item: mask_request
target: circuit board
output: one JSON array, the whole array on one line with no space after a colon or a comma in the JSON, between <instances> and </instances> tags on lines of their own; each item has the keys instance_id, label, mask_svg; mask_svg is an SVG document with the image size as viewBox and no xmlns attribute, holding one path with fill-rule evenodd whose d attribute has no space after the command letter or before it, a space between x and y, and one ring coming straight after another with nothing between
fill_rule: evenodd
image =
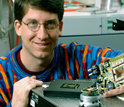
<instances>
[{"instance_id":1,"label":"circuit board","mask_svg":"<svg viewBox=\"0 0 124 107\"><path fill-rule=\"evenodd\" d=\"M94 65L91 69L87 70L92 73L88 74L91 76L92 75L97 75L97 81L96 85L100 92L101 90L101 93L104 93L112 89L116 89L120 87L120 86L124 84L124 53L120 55L111 59L110 60L105 62L106 63L102 63L98 65Z\"/></svg>"}]
</instances>

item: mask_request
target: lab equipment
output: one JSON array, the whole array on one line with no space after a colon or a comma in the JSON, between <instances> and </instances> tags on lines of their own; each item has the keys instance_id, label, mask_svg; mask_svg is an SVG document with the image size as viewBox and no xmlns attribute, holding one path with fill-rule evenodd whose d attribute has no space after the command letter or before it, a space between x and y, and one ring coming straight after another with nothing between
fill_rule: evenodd
<instances>
[{"instance_id":1,"label":"lab equipment","mask_svg":"<svg viewBox=\"0 0 124 107\"><path fill-rule=\"evenodd\" d=\"M97 77L96 86L99 91L99 92L101 95L106 92L107 92L112 89L116 89L120 88L121 85L124 85L124 53L120 55L111 59L110 60L105 62L98 65L94 65L91 69L87 70L92 73L88 74L90 75L88 76L97 75Z\"/></svg>"}]
</instances>

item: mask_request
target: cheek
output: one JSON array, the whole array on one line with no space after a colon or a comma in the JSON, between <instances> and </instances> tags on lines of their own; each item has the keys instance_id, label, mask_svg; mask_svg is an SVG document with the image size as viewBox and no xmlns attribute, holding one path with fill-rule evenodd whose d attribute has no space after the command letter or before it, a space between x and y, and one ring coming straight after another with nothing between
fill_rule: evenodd
<instances>
[{"instance_id":1,"label":"cheek","mask_svg":"<svg viewBox=\"0 0 124 107\"><path fill-rule=\"evenodd\" d=\"M53 33L52 33L51 37L52 39L55 43L58 42L59 32L57 31Z\"/></svg>"},{"instance_id":2,"label":"cheek","mask_svg":"<svg viewBox=\"0 0 124 107\"><path fill-rule=\"evenodd\" d=\"M21 29L22 30L21 33L22 31L21 36L21 37L25 42L28 38L29 40L32 39L34 36L34 34L29 30L25 28Z\"/></svg>"}]
</instances>

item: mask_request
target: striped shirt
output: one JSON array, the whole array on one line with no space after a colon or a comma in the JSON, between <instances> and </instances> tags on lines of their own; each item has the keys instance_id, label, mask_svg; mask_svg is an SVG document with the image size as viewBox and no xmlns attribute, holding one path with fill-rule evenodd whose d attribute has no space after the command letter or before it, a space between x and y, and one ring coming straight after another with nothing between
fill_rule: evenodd
<instances>
[{"instance_id":1,"label":"striped shirt","mask_svg":"<svg viewBox=\"0 0 124 107\"><path fill-rule=\"evenodd\" d=\"M78 44L77 42L73 42L69 44L62 44L64 43L57 44L57 45L54 50L55 52L53 60L49 67L42 73L36 75L37 80L46 81L44 82L52 81L55 79L65 79L69 80L80 79L84 79L95 78L96 76L89 77L88 69L92 67L93 65L97 65L101 63L102 63L102 58L104 57L108 57L112 58L118 55L123 53L123 51L121 51L113 50L109 48L105 48L103 49L99 47L96 47L88 45ZM12 100L13 88L14 83L27 76L31 76L33 75L29 74L22 70L22 69L17 62L16 57L18 51L21 50L22 46L22 44L19 45L12 50L0 58L0 107L6 107L4 106L10 107L11 101Z\"/></svg>"}]
</instances>

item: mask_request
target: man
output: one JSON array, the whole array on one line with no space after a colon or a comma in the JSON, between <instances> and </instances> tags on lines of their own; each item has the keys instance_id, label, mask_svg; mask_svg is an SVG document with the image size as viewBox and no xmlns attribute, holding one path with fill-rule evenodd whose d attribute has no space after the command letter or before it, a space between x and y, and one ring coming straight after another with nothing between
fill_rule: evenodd
<instances>
[{"instance_id":1,"label":"man","mask_svg":"<svg viewBox=\"0 0 124 107\"><path fill-rule=\"evenodd\" d=\"M91 65L100 64L103 57L108 57L112 58L124 52L122 51L116 51L108 48L102 49L99 47L95 47L87 45L79 45L78 43L74 42L68 45L64 44L57 44L58 38L62 33L63 20L62 22L64 9L63 4L64 0L15 0L14 5L14 10L15 20L14 24L17 35L22 37L22 44L16 47L5 55L0 58L0 106L5 107L5 106L10 107L26 107L28 103L28 96L31 89L37 86L42 86L44 81L51 81L55 79L70 79L68 80L77 79L84 79L93 78L96 76L89 77L87 70L93 66ZM105 97L114 95L112 93L113 92L117 94L124 92L122 88L117 90L113 90L109 93L106 93Z\"/></svg>"}]
</instances>

